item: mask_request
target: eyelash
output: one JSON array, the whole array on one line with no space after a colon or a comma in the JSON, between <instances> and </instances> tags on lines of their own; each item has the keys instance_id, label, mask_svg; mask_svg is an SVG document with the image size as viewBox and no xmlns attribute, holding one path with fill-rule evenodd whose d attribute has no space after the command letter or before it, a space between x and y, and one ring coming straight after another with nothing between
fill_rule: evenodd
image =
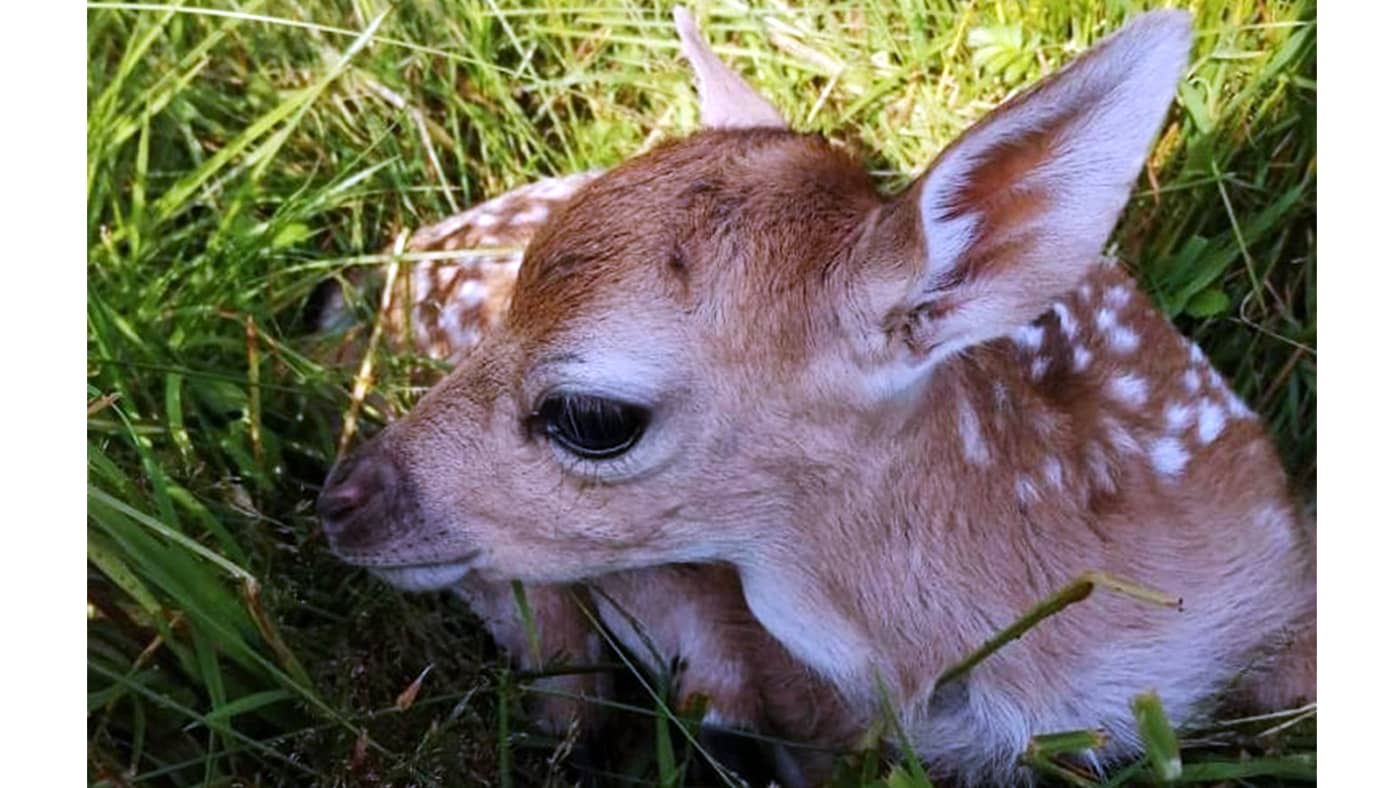
<instances>
[{"instance_id":1,"label":"eyelash","mask_svg":"<svg viewBox=\"0 0 1400 788\"><path fill-rule=\"evenodd\" d=\"M623 459L642 439L649 424L651 413L645 408L622 400L583 394L562 393L546 396L528 417L528 428L532 434L544 437L564 455L580 464L596 466Z\"/></svg>"}]
</instances>

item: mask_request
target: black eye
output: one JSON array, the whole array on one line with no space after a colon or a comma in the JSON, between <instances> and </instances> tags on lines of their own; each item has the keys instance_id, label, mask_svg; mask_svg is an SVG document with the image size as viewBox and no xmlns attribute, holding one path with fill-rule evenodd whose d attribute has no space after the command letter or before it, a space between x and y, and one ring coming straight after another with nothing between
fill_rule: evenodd
<instances>
[{"instance_id":1,"label":"black eye","mask_svg":"<svg viewBox=\"0 0 1400 788\"><path fill-rule=\"evenodd\" d=\"M580 458L590 460L603 460L619 456L633 447L640 438L649 420L649 413L645 408L612 399L578 394L561 394L547 397L532 418L549 438Z\"/></svg>"}]
</instances>

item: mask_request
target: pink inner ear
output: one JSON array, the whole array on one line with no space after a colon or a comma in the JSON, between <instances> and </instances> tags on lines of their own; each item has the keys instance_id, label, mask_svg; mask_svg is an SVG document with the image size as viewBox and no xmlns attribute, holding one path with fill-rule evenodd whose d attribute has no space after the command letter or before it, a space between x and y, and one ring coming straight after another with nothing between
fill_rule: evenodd
<instances>
[{"instance_id":1,"label":"pink inner ear","mask_svg":"<svg viewBox=\"0 0 1400 788\"><path fill-rule=\"evenodd\" d=\"M1014 201L1018 195L1026 192L1027 176L1036 168L1042 166L1058 146L1059 138L1071 113L1067 112L1045 124L997 142L978 156L978 161L971 166L962 187L956 190L948 202L955 213L975 212L985 214L993 212L1000 203Z\"/></svg>"},{"instance_id":2,"label":"pink inner ear","mask_svg":"<svg viewBox=\"0 0 1400 788\"><path fill-rule=\"evenodd\" d=\"M961 280L988 274L1013 265L1036 243L1036 219L1042 216L1055 198L1053 179L1034 177L1037 170L1045 167L1055 154L1071 113L1064 113L1047 125L999 142L987 150L971 168L965 182L949 196L942 220L963 216L973 218L975 226L970 243L953 270L952 277Z\"/></svg>"},{"instance_id":3,"label":"pink inner ear","mask_svg":"<svg viewBox=\"0 0 1400 788\"><path fill-rule=\"evenodd\" d=\"M1072 287L1097 260L1138 175L1174 93L1190 47L1189 18L1178 12L1146 15L1037 86L1007 102L963 134L941 154L907 199L918 205L923 270L902 303L891 305L892 310L918 313L919 344L945 353L1002 335L1032 319L1060 293Z\"/></svg>"}]
</instances>

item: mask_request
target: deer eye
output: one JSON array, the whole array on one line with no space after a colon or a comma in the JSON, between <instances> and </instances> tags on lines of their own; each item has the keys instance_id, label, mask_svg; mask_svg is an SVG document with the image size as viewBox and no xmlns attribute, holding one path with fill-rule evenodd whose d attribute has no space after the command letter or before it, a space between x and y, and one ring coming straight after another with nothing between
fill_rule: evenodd
<instances>
[{"instance_id":1,"label":"deer eye","mask_svg":"<svg viewBox=\"0 0 1400 788\"><path fill-rule=\"evenodd\" d=\"M650 417L649 411L645 408L621 401L600 397L576 394L556 394L548 397L539 405L532 419L549 439L581 459L592 460L605 460L622 455L635 445L645 430Z\"/></svg>"}]
</instances>

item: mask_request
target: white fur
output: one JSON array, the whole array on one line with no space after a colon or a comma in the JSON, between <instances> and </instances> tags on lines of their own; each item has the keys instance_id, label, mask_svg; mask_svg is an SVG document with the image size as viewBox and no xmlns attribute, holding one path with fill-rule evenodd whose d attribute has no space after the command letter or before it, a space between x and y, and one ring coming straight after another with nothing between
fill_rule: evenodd
<instances>
[{"instance_id":1,"label":"white fur","mask_svg":"<svg viewBox=\"0 0 1400 788\"><path fill-rule=\"evenodd\" d=\"M480 228L487 229L497 226L501 221L501 216L497 211L488 209L489 203L480 207L473 215L473 219L472 224Z\"/></svg>"},{"instance_id":2,"label":"white fur","mask_svg":"<svg viewBox=\"0 0 1400 788\"><path fill-rule=\"evenodd\" d=\"M1224 429L1226 418L1224 410L1212 401L1204 400L1200 403L1197 427L1197 436L1202 445L1207 445L1214 441Z\"/></svg>"},{"instance_id":3,"label":"white fur","mask_svg":"<svg viewBox=\"0 0 1400 788\"><path fill-rule=\"evenodd\" d=\"M476 342L478 332L472 322L466 319L471 306L463 301L454 300L449 305L440 322L440 329L449 336L450 346L458 348L470 347Z\"/></svg>"},{"instance_id":4,"label":"white fur","mask_svg":"<svg viewBox=\"0 0 1400 788\"><path fill-rule=\"evenodd\" d=\"M1186 391L1193 394L1199 391L1201 384L1201 380L1199 372L1194 369L1188 369L1183 375L1182 382Z\"/></svg>"},{"instance_id":5,"label":"white fur","mask_svg":"<svg viewBox=\"0 0 1400 788\"><path fill-rule=\"evenodd\" d=\"M1068 307L1062 301L1057 301L1052 304L1052 309L1056 314L1062 332L1067 339L1072 339L1076 334L1078 330L1078 324Z\"/></svg>"},{"instance_id":6,"label":"white fur","mask_svg":"<svg viewBox=\"0 0 1400 788\"><path fill-rule=\"evenodd\" d=\"M1093 360L1093 354L1086 348L1082 346L1076 346L1073 351L1073 369L1078 372L1085 370Z\"/></svg>"},{"instance_id":7,"label":"white fur","mask_svg":"<svg viewBox=\"0 0 1400 788\"><path fill-rule=\"evenodd\" d=\"M553 178L540 182L539 186L534 195L544 200L561 201L572 196L582 185L588 181L588 177L571 176L559 178Z\"/></svg>"},{"instance_id":8,"label":"white fur","mask_svg":"<svg viewBox=\"0 0 1400 788\"><path fill-rule=\"evenodd\" d=\"M1107 332L1112 330L1117 324L1115 309L1105 306L1096 310L1094 318L1096 326L1102 331Z\"/></svg>"},{"instance_id":9,"label":"white fur","mask_svg":"<svg viewBox=\"0 0 1400 788\"><path fill-rule=\"evenodd\" d=\"M509 224L515 226L533 224L537 224L543 221L549 214L549 206L541 203L533 203L528 209L518 212L511 217Z\"/></svg>"},{"instance_id":10,"label":"white fur","mask_svg":"<svg viewBox=\"0 0 1400 788\"><path fill-rule=\"evenodd\" d=\"M1140 342L1138 335L1130 329L1120 325L1116 325L1108 332L1108 342L1111 348L1120 353L1130 353L1138 349Z\"/></svg>"},{"instance_id":11,"label":"white fur","mask_svg":"<svg viewBox=\"0 0 1400 788\"><path fill-rule=\"evenodd\" d=\"M1040 497L1039 489L1030 477L1023 475L1017 475L1014 484L1015 493L1018 501L1023 504L1028 505L1039 501Z\"/></svg>"},{"instance_id":12,"label":"white fur","mask_svg":"<svg viewBox=\"0 0 1400 788\"><path fill-rule=\"evenodd\" d=\"M963 447L963 456L971 463L978 466L985 466L989 464L990 460L988 449L982 437L978 416L971 403L962 398L959 402L958 411L958 428Z\"/></svg>"},{"instance_id":13,"label":"white fur","mask_svg":"<svg viewBox=\"0 0 1400 788\"><path fill-rule=\"evenodd\" d=\"M475 308L483 303L488 293L487 289L481 281L476 279L466 279L457 288L454 300L467 308Z\"/></svg>"},{"instance_id":14,"label":"white fur","mask_svg":"<svg viewBox=\"0 0 1400 788\"><path fill-rule=\"evenodd\" d=\"M1179 432L1185 429L1191 421L1194 415L1192 407L1184 403L1174 402L1168 405L1164 413L1164 419L1168 429L1174 432Z\"/></svg>"},{"instance_id":15,"label":"white fur","mask_svg":"<svg viewBox=\"0 0 1400 788\"><path fill-rule=\"evenodd\" d=\"M1040 380L1044 375L1048 368L1050 361L1048 357L1044 356L1036 356L1033 360L1031 365L1030 374L1031 380L1036 381Z\"/></svg>"},{"instance_id":16,"label":"white fur","mask_svg":"<svg viewBox=\"0 0 1400 788\"><path fill-rule=\"evenodd\" d=\"M1145 404L1148 394L1146 381L1139 375L1132 373L1121 373L1110 380L1108 386L1110 395L1121 402L1131 406L1140 406Z\"/></svg>"},{"instance_id":17,"label":"white fur","mask_svg":"<svg viewBox=\"0 0 1400 788\"><path fill-rule=\"evenodd\" d=\"M1021 347L1034 350L1040 348L1043 342L1044 336L1044 328L1032 324L1028 324L1018 329L1013 335L1014 341Z\"/></svg>"},{"instance_id":18,"label":"white fur","mask_svg":"<svg viewBox=\"0 0 1400 788\"><path fill-rule=\"evenodd\" d=\"M788 647L794 656L826 677L843 686L866 686L870 679L872 666L876 665L875 652L868 640L853 624L819 601L823 596L802 586L803 579L787 577L773 570L770 562L755 558L753 563L739 565L744 594L752 613L765 628Z\"/></svg>"},{"instance_id":19,"label":"white fur","mask_svg":"<svg viewBox=\"0 0 1400 788\"><path fill-rule=\"evenodd\" d=\"M1149 450L1149 457L1154 468L1160 473L1167 476L1174 476L1180 473L1187 463L1190 456L1179 439L1168 436L1155 440Z\"/></svg>"},{"instance_id":20,"label":"white fur","mask_svg":"<svg viewBox=\"0 0 1400 788\"><path fill-rule=\"evenodd\" d=\"M419 264L412 269L410 282L412 293L412 303L417 304L430 298L434 291L433 274L431 265L425 264Z\"/></svg>"},{"instance_id":21,"label":"white fur","mask_svg":"<svg viewBox=\"0 0 1400 788\"><path fill-rule=\"evenodd\" d=\"M1057 491L1062 490L1064 485L1063 470L1062 465L1058 459L1054 457L1047 457L1042 467L1042 475L1046 482L1047 487L1053 491Z\"/></svg>"},{"instance_id":22,"label":"white fur","mask_svg":"<svg viewBox=\"0 0 1400 788\"><path fill-rule=\"evenodd\" d=\"M385 581L399 588L409 591L429 591L448 588L458 583L471 572L470 562L462 562L395 567L375 567L370 570Z\"/></svg>"}]
</instances>

